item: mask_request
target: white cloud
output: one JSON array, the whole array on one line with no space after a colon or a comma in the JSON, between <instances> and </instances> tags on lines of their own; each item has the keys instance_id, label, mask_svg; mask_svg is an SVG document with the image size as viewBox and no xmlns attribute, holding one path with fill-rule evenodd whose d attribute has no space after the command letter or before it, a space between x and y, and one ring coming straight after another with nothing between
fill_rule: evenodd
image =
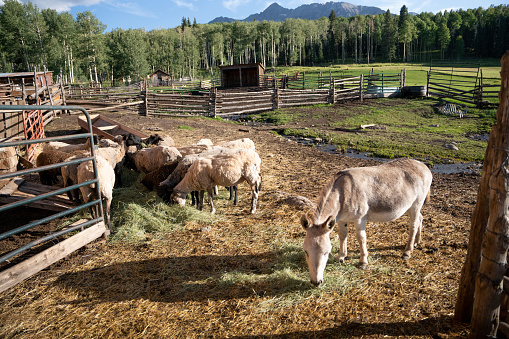
<instances>
[{"instance_id":1,"label":"white cloud","mask_svg":"<svg viewBox=\"0 0 509 339\"><path fill-rule=\"evenodd\" d=\"M90 6L98 4L105 0L73 0L69 1L61 0L32 0L32 3L36 5L38 8L43 9L49 8L54 9L59 12L66 11L70 11L72 7L77 6ZM22 2L27 2L26 0Z\"/></svg>"},{"instance_id":2,"label":"white cloud","mask_svg":"<svg viewBox=\"0 0 509 339\"><path fill-rule=\"evenodd\" d=\"M177 0L173 0L174 3L179 7L184 7L189 9L190 10L194 11L195 9L195 8L194 4L187 1Z\"/></svg>"},{"instance_id":3,"label":"white cloud","mask_svg":"<svg viewBox=\"0 0 509 339\"><path fill-rule=\"evenodd\" d=\"M156 17L156 16L142 9L138 3L130 2L112 2L108 4L118 10L122 11L126 13L143 17L147 17L149 18Z\"/></svg>"},{"instance_id":4,"label":"white cloud","mask_svg":"<svg viewBox=\"0 0 509 339\"><path fill-rule=\"evenodd\" d=\"M248 1L250 0L223 0L222 3L225 8L233 12L235 12L240 5L244 5L250 2Z\"/></svg>"}]
</instances>

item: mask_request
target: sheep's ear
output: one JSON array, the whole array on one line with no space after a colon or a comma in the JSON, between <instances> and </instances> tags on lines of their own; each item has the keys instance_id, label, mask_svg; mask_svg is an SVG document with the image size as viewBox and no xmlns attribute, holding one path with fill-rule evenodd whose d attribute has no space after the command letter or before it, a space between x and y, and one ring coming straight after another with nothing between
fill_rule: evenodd
<instances>
[{"instance_id":1,"label":"sheep's ear","mask_svg":"<svg viewBox=\"0 0 509 339\"><path fill-rule=\"evenodd\" d=\"M311 221L307 215L308 214L303 214L301 217L301 224L304 229L307 230L311 225L312 224Z\"/></svg>"},{"instance_id":2,"label":"sheep's ear","mask_svg":"<svg viewBox=\"0 0 509 339\"><path fill-rule=\"evenodd\" d=\"M325 227L329 230L332 230L335 224L335 218L333 216L329 216L325 222L324 221L323 227Z\"/></svg>"}]
</instances>

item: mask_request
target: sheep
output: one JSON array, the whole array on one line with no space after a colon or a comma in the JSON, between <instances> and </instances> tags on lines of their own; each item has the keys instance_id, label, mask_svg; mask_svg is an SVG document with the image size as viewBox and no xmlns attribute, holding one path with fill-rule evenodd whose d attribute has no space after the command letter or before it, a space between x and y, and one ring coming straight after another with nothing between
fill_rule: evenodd
<instances>
[{"instance_id":1,"label":"sheep","mask_svg":"<svg viewBox=\"0 0 509 339\"><path fill-rule=\"evenodd\" d=\"M212 146L207 144L194 144L192 145L177 147L177 150L181 153L182 157L193 154L199 154L212 148Z\"/></svg>"},{"instance_id":2,"label":"sheep","mask_svg":"<svg viewBox=\"0 0 509 339\"><path fill-rule=\"evenodd\" d=\"M103 147L95 150L96 157L100 156L106 160L114 170L116 179L116 181L120 187L122 182L121 178L121 174L125 153L125 141L122 136L116 136L114 141L107 139L103 139L98 143L101 145L108 145L108 147ZM64 186L65 187L78 183L77 176L77 168L80 164L71 164L61 168L61 172ZM79 197L76 189L72 193L68 192L69 199L79 202ZM86 156L90 156L90 152L87 152L82 155L74 156L68 158L64 161L69 161Z\"/></svg>"},{"instance_id":3,"label":"sheep","mask_svg":"<svg viewBox=\"0 0 509 339\"><path fill-rule=\"evenodd\" d=\"M113 168L108 161L98 154L96 157L96 162L98 174L99 186L101 197L106 201L105 217L109 230L112 231L110 213L110 209L113 195L112 194L115 181L115 173ZM95 178L92 161L87 161L80 164L77 169L77 180L81 183L91 180ZM97 191L94 184L80 187L80 189L84 202L87 203L93 200L97 199ZM95 219L97 216L93 207L92 210L92 215Z\"/></svg>"},{"instance_id":4,"label":"sheep","mask_svg":"<svg viewBox=\"0 0 509 339\"><path fill-rule=\"evenodd\" d=\"M132 146L136 146L137 150L140 150L142 147L142 139L138 136L131 133L130 133L126 136L125 141L126 139L126 147Z\"/></svg>"},{"instance_id":5,"label":"sheep","mask_svg":"<svg viewBox=\"0 0 509 339\"><path fill-rule=\"evenodd\" d=\"M201 139L199 140L194 144L199 145L208 145L213 146L213 141L212 143L211 139L205 138L207 139Z\"/></svg>"},{"instance_id":6,"label":"sheep","mask_svg":"<svg viewBox=\"0 0 509 339\"><path fill-rule=\"evenodd\" d=\"M122 186L122 177L121 179L122 168L125 161L126 151L126 141L123 136L119 135L114 137L114 141L106 143L113 146L96 149L95 153L100 156L101 156L108 161L114 170L115 171L116 181L118 184L118 186Z\"/></svg>"},{"instance_id":7,"label":"sheep","mask_svg":"<svg viewBox=\"0 0 509 339\"><path fill-rule=\"evenodd\" d=\"M234 149L229 152L225 152L208 156L200 156L189 168L184 178L179 184L175 186L171 195L171 200L176 202L181 206L185 206L185 198L189 192L196 191L207 190L212 214L216 211L214 206L212 192L214 185L219 185L227 187L237 185L243 181L247 181L251 187L252 195L251 214L255 213L258 196L261 186L262 179L260 175L260 170L261 160L256 151L248 149Z\"/></svg>"},{"instance_id":8,"label":"sheep","mask_svg":"<svg viewBox=\"0 0 509 339\"><path fill-rule=\"evenodd\" d=\"M160 146L164 146L175 147L176 145L175 141L169 136L163 136L161 141L159 141L157 145Z\"/></svg>"},{"instance_id":9,"label":"sheep","mask_svg":"<svg viewBox=\"0 0 509 339\"><path fill-rule=\"evenodd\" d=\"M63 142L55 141L49 142L43 145L43 151L55 150L70 153L75 151L84 150L89 150L90 148L90 139L87 139L85 143L79 144L70 144Z\"/></svg>"},{"instance_id":10,"label":"sheep","mask_svg":"<svg viewBox=\"0 0 509 339\"><path fill-rule=\"evenodd\" d=\"M158 189L160 183L171 175L171 173L175 170L180 161L176 160L167 163L160 167L154 171L147 173L142 180L142 182L149 190Z\"/></svg>"},{"instance_id":11,"label":"sheep","mask_svg":"<svg viewBox=\"0 0 509 339\"><path fill-rule=\"evenodd\" d=\"M227 142L217 145L217 147L229 148L231 149L235 148L239 148L250 149L255 150L255 146L253 141L251 139L247 138L241 138L243 139L239 139Z\"/></svg>"},{"instance_id":12,"label":"sheep","mask_svg":"<svg viewBox=\"0 0 509 339\"><path fill-rule=\"evenodd\" d=\"M61 167L61 173L63 180L63 187L67 187L78 183L77 173L78 171L78 167L81 163L73 164ZM73 201L78 204L79 202L79 189L76 189L71 192L67 192L69 200ZM65 162L82 158L86 156L90 156L90 154L84 154L82 155L74 155L66 159L65 158Z\"/></svg>"},{"instance_id":13,"label":"sheep","mask_svg":"<svg viewBox=\"0 0 509 339\"><path fill-rule=\"evenodd\" d=\"M148 173L153 171L165 164L171 161L179 160L182 157L180 152L176 148L172 147L164 146L155 146L157 147L145 148L140 150L133 154L128 156L128 165L138 171Z\"/></svg>"},{"instance_id":14,"label":"sheep","mask_svg":"<svg viewBox=\"0 0 509 339\"><path fill-rule=\"evenodd\" d=\"M247 138L241 138L243 139L232 140L234 141L225 142L216 146L213 147L216 148L227 148L231 149L238 148L242 148L255 150L255 146L253 141L251 139ZM238 205L238 186L230 186L232 187L228 187L230 195L228 200L234 200L234 205Z\"/></svg>"},{"instance_id":15,"label":"sheep","mask_svg":"<svg viewBox=\"0 0 509 339\"><path fill-rule=\"evenodd\" d=\"M41 151L36 159L36 166L38 167L60 163L64 162L68 158L73 155L79 155L87 153L85 150L77 150L73 152L69 153L51 149ZM44 185L49 185L51 186L58 183L57 176L61 175L61 168L55 168L53 169L46 170L39 172L40 181Z\"/></svg>"},{"instance_id":16,"label":"sheep","mask_svg":"<svg viewBox=\"0 0 509 339\"><path fill-rule=\"evenodd\" d=\"M185 155L179 162L177 166L167 178L159 183L157 190L158 195L166 201L169 201L169 198L175 186L183 179L189 168L198 158L197 154Z\"/></svg>"}]
</instances>

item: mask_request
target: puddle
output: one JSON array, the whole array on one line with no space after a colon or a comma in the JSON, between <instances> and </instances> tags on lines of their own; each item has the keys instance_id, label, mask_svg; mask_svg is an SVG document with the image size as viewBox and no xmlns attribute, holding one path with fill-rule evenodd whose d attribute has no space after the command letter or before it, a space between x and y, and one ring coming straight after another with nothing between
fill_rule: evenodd
<instances>
[{"instance_id":1,"label":"puddle","mask_svg":"<svg viewBox=\"0 0 509 339\"><path fill-rule=\"evenodd\" d=\"M313 138L308 138L280 135L285 138L306 146L310 146L314 145L318 150L325 152L349 157L359 159L369 159L381 162L388 162L390 159L373 156L368 152L361 152L351 149L347 149L346 153L337 150L335 145L319 142L318 142ZM480 173L482 169L482 164L473 162L468 162L466 163L438 164L434 164L430 168L433 173L451 174L454 173Z\"/></svg>"}]
</instances>

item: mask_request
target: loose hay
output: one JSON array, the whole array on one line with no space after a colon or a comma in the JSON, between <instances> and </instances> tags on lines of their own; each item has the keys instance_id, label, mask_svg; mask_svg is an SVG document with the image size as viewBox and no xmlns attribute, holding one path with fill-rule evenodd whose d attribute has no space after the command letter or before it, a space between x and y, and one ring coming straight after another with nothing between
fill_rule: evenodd
<instances>
[{"instance_id":1,"label":"loose hay","mask_svg":"<svg viewBox=\"0 0 509 339\"><path fill-rule=\"evenodd\" d=\"M352 235L348 239L349 257L344 265L331 260L337 252L337 240L333 231L333 252L325 273L323 286L315 289L310 283L301 244L304 236L299 221L302 211L268 195L261 197L257 214L249 216L250 194L246 185L239 186L240 200L238 207L227 200L225 190L218 201L218 219L199 219L195 216L185 217L174 224L172 215L151 192L138 195L128 189L115 191L113 221L119 234L128 223L140 226L141 241L129 242L120 239L96 242L0 295L0 336L22 338L89 337L106 338L273 337L296 338L371 337L463 337L468 333L465 325L452 323L457 287L468 241L469 219L475 203L478 175L434 175L431 200L423 209L424 221L423 245L414 251L414 255L407 263L400 259L408 231L406 218L385 224L367 224L367 237L371 263L366 271L356 269L360 248ZM315 200L319 191L332 174L347 167L369 165L375 163L322 153L313 148L304 148L261 130L250 133L262 158L263 192L281 191ZM144 117L118 115L112 117L131 126L155 125L154 120L180 144L191 143L205 136L217 142L225 141L225 128L229 139L246 135L231 129L232 125L210 120L151 119ZM190 125L194 130L179 130L178 125ZM139 182L137 178L129 183L137 190ZM175 226L159 227L159 221ZM135 215L149 215L134 221ZM201 216L209 216L207 206Z\"/></svg>"}]
</instances>

